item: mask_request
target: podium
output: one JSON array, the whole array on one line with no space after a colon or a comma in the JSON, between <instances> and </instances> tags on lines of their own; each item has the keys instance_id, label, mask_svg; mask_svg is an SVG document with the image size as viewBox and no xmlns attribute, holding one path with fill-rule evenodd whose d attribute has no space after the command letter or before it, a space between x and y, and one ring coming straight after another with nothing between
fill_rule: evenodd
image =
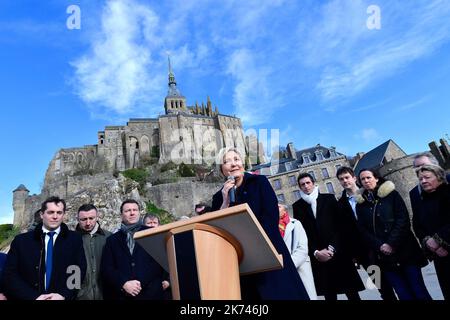
<instances>
[{"instance_id":1,"label":"podium","mask_svg":"<svg viewBox=\"0 0 450 320\"><path fill-rule=\"evenodd\" d=\"M239 276L283 268L282 256L276 250L260 224L247 204L236 206L194 217L190 219L175 222L135 233L134 238L165 270L169 272L173 298L175 300L241 300Z\"/></svg>"}]
</instances>

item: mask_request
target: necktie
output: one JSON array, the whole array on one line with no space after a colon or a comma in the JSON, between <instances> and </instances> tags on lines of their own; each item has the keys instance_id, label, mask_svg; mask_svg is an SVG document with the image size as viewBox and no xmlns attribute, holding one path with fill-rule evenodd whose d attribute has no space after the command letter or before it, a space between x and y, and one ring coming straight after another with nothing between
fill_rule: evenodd
<instances>
[{"instance_id":1,"label":"necktie","mask_svg":"<svg viewBox=\"0 0 450 320\"><path fill-rule=\"evenodd\" d=\"M46 283L45 287L47 291L48 290L50 283L52 270L53 252L53 237L56 233L53 231L46 233L49 237L48 244L47 242L46 262Z\"/></svg>"}]
</instances>

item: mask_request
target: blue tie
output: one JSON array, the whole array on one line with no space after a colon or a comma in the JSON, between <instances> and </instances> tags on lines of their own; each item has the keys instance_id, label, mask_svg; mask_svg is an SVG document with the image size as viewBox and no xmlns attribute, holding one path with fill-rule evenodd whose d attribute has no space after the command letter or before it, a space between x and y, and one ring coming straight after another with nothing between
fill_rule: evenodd
<instances>
[{"instance_id":1,"label":"blue tie","mask_svg":"<svg viewBox=\"0 0 450 320\"><path fill-rule=\"evenodd\" d=\"M53 237L56 233L53 231L46 233L49 237L48 244L47 242L46 262L46 287L45 285L46 290L48 290L50 283L52 270L53 252Z\"/></svg>"}]
</instances>

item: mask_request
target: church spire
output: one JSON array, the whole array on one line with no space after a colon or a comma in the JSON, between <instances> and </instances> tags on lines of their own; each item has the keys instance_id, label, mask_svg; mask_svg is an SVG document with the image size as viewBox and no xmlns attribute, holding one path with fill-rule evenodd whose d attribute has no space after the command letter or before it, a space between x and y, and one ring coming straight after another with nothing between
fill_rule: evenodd
<instances>
[{"instance_id":1,"label":"church spire","mask_svg":"<svg viewBox=\"0 0 450 320\"><path fill-rule=\"evenodd\" d=\"M173 113L187 112L186 100L185 98L178 89L177 86L174 73L173 72L170 57L168 54L168 66L169 70L168 77L169 82L168 85L168 91L167 95L165 99L165 108L166 114Z\"/></svg>"},{"instance_id":2,"label":"church spire","mask_svg":"<svg viewBox=\"0 0 450 320\"><path fill-rule=\"evenodd\" d=\"M169 81L168 86L168 96L174 96L181 97L182 95L178 89L177 86L174 73L173 72L171 64L170 55L168 55L168 65L169 69L168 78Z\"/></svg>"},{"instance_id":3,"label":"church spire","mask_svg":"<svg viewBox=\"0 0 450 320\"><path fill-rule=\"evenodd\" d=\"M169 72L168 76L169 78L169 86L173 84L174 85L176 86L176 82L175 77L173 73L171 64L170 55L168 55L168 60Z\"/></svg>"}]
</instances>

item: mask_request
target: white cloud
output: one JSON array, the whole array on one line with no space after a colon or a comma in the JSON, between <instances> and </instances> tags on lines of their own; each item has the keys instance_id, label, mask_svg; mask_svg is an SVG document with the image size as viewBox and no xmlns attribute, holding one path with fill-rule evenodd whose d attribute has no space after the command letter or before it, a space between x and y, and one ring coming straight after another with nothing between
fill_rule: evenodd
<instances>
[{"instance_id":1,"label":"white cloud","mask_svg":"<svg viewBox=\"0 0 450 320\"><path fill-rule=\"evenodd\" d=\"M355 138L364 140L367 143L369 143L380 139L381 137L377 130L373 128L365 128L367 129L363 129L360 133L355 135Z\"/></svg>"},{"instance_id":2,"label":"white cloud","mask_svg":"<svg viewBox=\"0 0 450 320\"><path fill-rule=\"evenodd\" d=\"M76 70L76 81L75 86L80 97L89 104L101 106L120 114L128 113L141 104L147 103L151 100L152 94L161 90L164 84L163 73L155 72L156 67L152 59L152 47L160 41L155 33L159 20L155 13L147 7L132 0L112 0L107 2L101 15L100 32L96 35L92 35L91 50L72 63Z\"/></svg>"},{"instance_id":3,"label":"white cloud","mask_svg":"<svg viewBox=\"0 0 450 320\"><path fill-rule=\"evenodd\" d=\"M90 50L74 62L76 70L76 89L82 99L92 107L102 106L106 112L113 111L122 116L161 112L162 97L165 93L167 72L165 52L171 53L175 74L200 85L208 77L214 77L214 82L220 82L224 92L209 92L214 101L214 93L223 97L232 96L232 112L229 105L219 105L220 109L243 118L244 124L250 126L270 122L276 112L284 107L296 113L319 96L325 104L325 109L331 111L341 107L349 99L401 70L417 60L433 52L450 37L450 2L419 0L413 3L394 3L378 0L382 16L382 29L377 31L366 29L368 0L335 0L326 2L282 0L216 1L209 0L189 1L177 0L152 4L139 0L107 0L101 19L100 32L92 38ZM183 90L183 83L179 83L180 89L191 103L200 98Z\"/></svg>"},{"instance_id":4,"label":"white cloud","mask_svg":"<svg viewBox=\"0 0 450 320\"><path fill-rule=\"evenodd\" d=\"M257 125L267 122L271 117L275 109L282 107L284 102L276 94L275 88L271 87L268 80L271 74L271 70L255 64L255 58L250 50L244 49L234 51L229 61L228 66L228 72L236 79L237 83L234 89L233 98L233 103L239 116L245 124L250 126Z\"/></svg>"},{"instance_id":5,"label":"white cloud","mask_svg":"<svg viewBox=\"0 0 450 320\"><path fill-rule=\"evenodd\" d=\"M415 101L401 106L396 109L399 111L408 111L421 105L430 100L431 96L432 95L428 95L428 96L423 97Z\"/></svg>"},{"instance_id":6,"label":"white cloud","mask_svg":"<svg viewBox=\"0 0 450 320\"><path fill-rule=\"evenodd\" d=\"M325 102L349 98L361 92L370 86L397 72L414 61L432 53L450 37L450 23L448 19L450 12L450 3L442 1L424 1L396 4L384 2L380 4L382 17L382 29L378 31L368 30L365 26L367 2L359 0L352 1L336 0L323 6L319 20L311 29L306 37L302 52L302 57L305 64L320 70L320 78L316 86Z\"/></svg>"}]
</instances>

